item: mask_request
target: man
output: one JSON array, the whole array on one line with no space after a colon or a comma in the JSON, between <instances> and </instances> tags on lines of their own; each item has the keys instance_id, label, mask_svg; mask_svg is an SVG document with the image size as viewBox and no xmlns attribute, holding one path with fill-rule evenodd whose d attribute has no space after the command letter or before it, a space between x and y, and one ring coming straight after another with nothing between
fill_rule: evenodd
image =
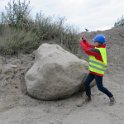
<instances>
[{"instance_id":1,"label":"man","mask_svg":"<svg viewBox=\"0 0 124 124\"><path fill-rule=\"evenodd\" d=\"M103 34L99 34L95 36L93 40L94 41L94 45L89 44L85 37L83 35L81 41L80 40L80 45L84 51L89 57L89 73L84 83L85 88L86 92L86 96L85 101L87 102L91 101L91 93L90 84L93 80L94 78L96 82L96 84L99 90L108 96L110 100L110 105L113 105L115 102L115 100L112 93L106 88L103 85L103 79L104 73L107 68L107 61L106 44L106 39L104 35Z\"/></svg>"}]
</instances>

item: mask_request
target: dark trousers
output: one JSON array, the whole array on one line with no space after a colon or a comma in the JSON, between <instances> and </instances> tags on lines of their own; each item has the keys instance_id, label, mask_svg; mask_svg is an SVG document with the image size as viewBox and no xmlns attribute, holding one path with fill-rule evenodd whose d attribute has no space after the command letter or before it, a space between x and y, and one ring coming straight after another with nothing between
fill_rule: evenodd
<instances>
[{"instance_id":1,"label":"dark trousers","mask_svg":"<svg viewBox=\"0 0 124 124\"><path fill-rule=\"evenodd\" d=\"M98 87L98 89L109 97L112 97L113 96L111 92L106 88L103 86L103 76L99 76L89 73L84 83L85 88L86 92L86 95L89 96L91 95L91 92L90 83L95 79L97 87Z\"/></svg>"}]
</instances>

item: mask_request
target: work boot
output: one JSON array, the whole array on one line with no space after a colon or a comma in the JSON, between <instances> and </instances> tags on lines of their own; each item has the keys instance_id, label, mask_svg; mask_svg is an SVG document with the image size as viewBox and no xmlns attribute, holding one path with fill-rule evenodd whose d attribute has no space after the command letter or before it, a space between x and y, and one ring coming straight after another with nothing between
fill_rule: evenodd
<instances>
[{"instance_id":1,"label":"work boot","mask_svg":"<svg viewBox=\"0 0 124 124\"><path fill-rule=\"evenodd\" d=\"M110 98L110 105L111 107L114 103L115 105L115 101L116 102L114 97L110 97L109 100Z\"/></svg>"},{"instance_id":2,"label":"work boot","mask_svg":"<svg viewBox=\"0 0 124 124\"><path fill-rule=\"evenodd\" d=\"M85 99L81 99L81 101L75 106L80 107L84 106L82 105L91 101L91 96L87 96L86 94Z\"/></svg>"},{"instance_id":3,"label":"work boot","mask_svg":"<svg viewBox=\"0 0 124 124\"><path fill-rule=\"evenodd\" d=\"M86 103L91 101L91 99L92 101L91 96L87 96L86 94L85 99L85 101Z\"/></svg>"}]
</instances>

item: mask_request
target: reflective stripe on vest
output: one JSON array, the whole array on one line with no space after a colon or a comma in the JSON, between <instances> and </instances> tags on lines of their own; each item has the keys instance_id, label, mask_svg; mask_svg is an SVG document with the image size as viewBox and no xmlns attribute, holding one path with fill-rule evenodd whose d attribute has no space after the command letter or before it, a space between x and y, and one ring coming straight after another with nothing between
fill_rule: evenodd
<instances>
[{"instance_id":1,"label":"reflective stripe on vest","mask_svg":"<svg viewBox=\"0 0 124 124\"><path fill-rule=\"evenodd\" d=\"M107 61L106 48L94 48L97 49L100 51L102 58L103 62L99 60L98 60L93 56L89 56L89 70L93 72L95 72L99 74L104 74L104 72L107 68Z\"/></svg>"}]
</instances>

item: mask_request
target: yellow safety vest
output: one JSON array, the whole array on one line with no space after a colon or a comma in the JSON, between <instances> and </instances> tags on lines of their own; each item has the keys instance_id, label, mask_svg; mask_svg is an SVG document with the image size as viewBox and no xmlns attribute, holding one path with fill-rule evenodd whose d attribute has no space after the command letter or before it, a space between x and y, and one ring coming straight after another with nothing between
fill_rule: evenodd
<instances>
[{"instance_id":1,"label":"yellow safety vest","mask_svg":"<svg viewBox=\"0 0 124 124\"><path fill-rule=\"evenodd\" d=\"M102 57L103 62L99 60L98 60L93 56L89 56L89 70L98 74L104 74L104 73L107 68L107 55L106 48L96 48L96 47L94 48L99 50Z\"/></svg>"}]
</instances>

